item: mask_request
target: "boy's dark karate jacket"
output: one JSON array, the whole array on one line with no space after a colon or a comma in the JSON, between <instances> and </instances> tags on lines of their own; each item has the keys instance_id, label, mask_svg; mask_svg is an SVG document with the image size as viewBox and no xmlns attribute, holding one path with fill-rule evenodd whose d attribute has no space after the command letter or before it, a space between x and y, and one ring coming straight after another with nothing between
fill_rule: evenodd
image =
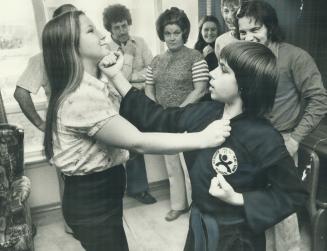
<instances>
[{"instance_id":1,"label":"boy's dark karate jacket","mask_svg":"<svg viewBox=\"0 0 327 251\"><path fill-rule=\"evenodd\" d=\"M185 159L188 169L192 187L192 196L193 204L202 212L207 214L216 215L224 219L233 219L237 218L244 219L254 233L259 233L272 226L291 214L306 201L307 194L299 179L293 160L289 155L279 132L265 119L254 118L241 114L231 119L231 134L221 146L188 152L184 153ZM213 121L221 118L223 114L224 104L214 101L202 102L189 105L183 108L163 108L148 98L141 92L132 88L121 102L120 113L141 131L176 132L199 132ZM244 195L244 206L236 206L228 204L209 194L211 179L217 174L216 170L223 174L227 182L238 192Z\"/></svg>"}]
</instances>

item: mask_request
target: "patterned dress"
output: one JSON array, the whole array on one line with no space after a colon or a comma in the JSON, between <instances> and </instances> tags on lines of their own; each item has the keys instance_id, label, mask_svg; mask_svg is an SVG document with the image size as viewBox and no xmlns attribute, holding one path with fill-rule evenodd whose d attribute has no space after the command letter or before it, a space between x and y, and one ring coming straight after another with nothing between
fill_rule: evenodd
<instances>
[{"instance_id":1,"label":"patterned dress","mask_svg":"<svg viewBox=\"0 0 327 251\"><path fill-rule=\"evenodd\" d=\"M200 81L208 81L208 67L201 53L193 49L182 47L183 48L176 52L166 51L164 54L156 56L148 68L146 78L146 85L155 85L155 93L158 103L166 107L179 106L194 89L193 84Z\"/></svg>"},{"instance_id":2,"label":"patterned dress","mask_svg":"<svg viewBox=\"0 0 327 251\"><path fill-rule=\"evenodd\" d=\"M146 79L146 85L154 85L156 101L163 106L166 107L180 106L191 92L194 90L194 83L202 81L208 82L208 67L202 55L199 51L183 46L180 50L173 52L169 50L164 53L155 57L147 70ZM169 179L170 187L170 193L171 209L176 210L183 210L188 207L191 200L190 198L191 190L186 168L183 168L183 160L181 159L182 155L165 155L164 159Z\"/></svg>"}]
</instances>

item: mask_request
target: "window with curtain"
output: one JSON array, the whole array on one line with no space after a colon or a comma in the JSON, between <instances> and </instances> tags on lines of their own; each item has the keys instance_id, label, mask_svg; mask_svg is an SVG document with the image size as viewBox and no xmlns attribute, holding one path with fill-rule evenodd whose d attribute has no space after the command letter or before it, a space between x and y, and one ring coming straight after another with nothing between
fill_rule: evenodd
<instances>
[{"instance_id":1,"label":"window with curtain","mask_svg":"<svg viewBox=\"0 0 327 251\"><path fill-rule=\"evenodd\" d=\"M18 78L25 68L30 57L34 55L40 51L33 6L31 0L27 0L23 1L19 0L10 0L1 5L0 12L0 67L1 71L0 80L0 87L5 108L7 114L8 122L13 124L17 124L23 128L25 132L25 147L26 151L31 151L40 150L42 147L43 134L28 121L22 113L13 95ZM39 109L44 110L46 101L44 92L40 91L38 95L32 96L33 99Z\"/></svg>"},{"instance_id":2,"label":"window with curtain","mask_svg":"<svg viewBox=\"0 0 327 251\"><path fill-rule=\"evenodd\" d=\"M0 82L0 87L9 123L18 124L25 130L25 152L34 157L42 158L42 151L43 133L33 126L24 115L21 111L19 106L13 96L17 81L27 65L29 58L41 51L38 40L40 36L37 31L37 27L43 27L45 21L36 19L35 13L39 11L45 11L44 16L51 17L54 10L58 7L63 4L71 3L79 9L83 10L103 33L110 36L110 33L105 30L102 24L102 13L105 7L111 4L121 3L130 9L133 23L131 27L131 35L143 37L154 55L161 53L163 47L156 33L155 22L159 14L166 9L175 6L184 10L188 16L191 22L191 31L187 46L193 47L197 37L198 21L198 5L197 1L180 0L181 1L165 0L100 0L95 1L83 0L11 0L2 5L0 9L0 65L1 69ZM45 117L47 101L42 87L37 95L31 95L37 110L41 117ZM36 5L41 6L41 8L35 11Z\"/></svg>"}]
</instances>

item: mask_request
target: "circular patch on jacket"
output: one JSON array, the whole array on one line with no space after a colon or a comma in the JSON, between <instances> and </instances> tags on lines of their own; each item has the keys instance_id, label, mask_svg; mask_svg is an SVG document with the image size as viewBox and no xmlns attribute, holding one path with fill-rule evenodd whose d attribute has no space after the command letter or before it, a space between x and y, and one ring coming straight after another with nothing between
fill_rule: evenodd
<instances>
[{"instance_id":1,"label":"circular patch on jacket","mask_svg":"<svg viewBox=\"0 0 327 251\"><path fill-rule=\"evenodd\" d=\"M237 159L235 153L232 149L224 147L219 149L214 153L214 154L212 158L212 165L215 171L223 175L229 175L235 172L237 169L238 164L237 163Z\"/></svg>"}]
</instances>

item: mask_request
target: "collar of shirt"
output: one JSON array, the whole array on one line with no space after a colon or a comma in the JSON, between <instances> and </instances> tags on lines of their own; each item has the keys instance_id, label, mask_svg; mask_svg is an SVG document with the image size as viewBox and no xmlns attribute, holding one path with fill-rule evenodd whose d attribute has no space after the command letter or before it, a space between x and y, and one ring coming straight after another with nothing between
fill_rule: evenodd
<instances>
[{"instance_id":1,"label":"collar of shirt","mask_svg":"<svg viewBox=\"0 0 327 251\"><path fill-rule=\"evenodd\" d=\"M105 88L106 84L102 81L93 76L85 71L84 72L82 83L89 84L87 85L93 86L98 89L100 88L101 89ZM105 78L102 79L105 80Z\"/></svg>"},{"instance_id":2,"label":"collar of shirt","mask_svg":"<svg viewBox=\"0 0 327 251\"><path fill-rule=\"evenodd\" d=\"M248 116L246 114L242 112L243 113L241 113L230 119L231 121L232 122L237 121L246 117Z\"/></svg>"},{"instance_id":3,"label":"collar of shirt","mask_svg":"<svg viewBox=\"0 0 327 251\"><path fill-rule=\"evenodd\" d=\"M231 118L230 121L233 122L240 120L249 116L243 112L242 112L241 113ZM219 101L211 101L213 102L217 102L221 104L221 109L219 109L217 117L218 120L222 119L224 112L224 103L220 103Z\"/></svg>"}]
</instances>

